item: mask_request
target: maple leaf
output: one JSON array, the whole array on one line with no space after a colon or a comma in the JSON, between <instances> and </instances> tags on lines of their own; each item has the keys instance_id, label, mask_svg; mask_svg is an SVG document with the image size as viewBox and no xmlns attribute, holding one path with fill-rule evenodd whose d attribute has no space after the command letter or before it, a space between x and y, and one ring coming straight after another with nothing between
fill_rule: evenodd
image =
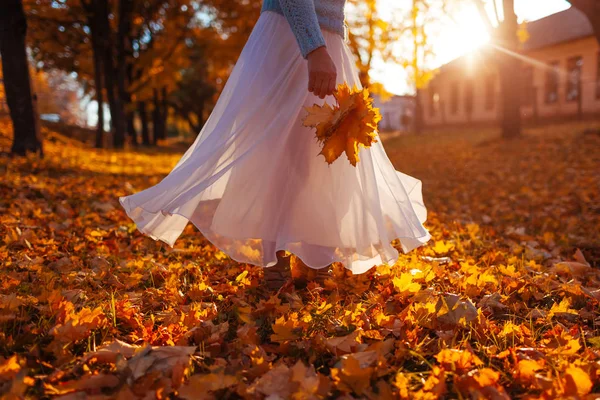
<instances>
[{"instance_id":1,"label":"maple leaf","mask_svg":"<svg viewBox=\"0 0 600 400\"><path fill-rule=\"evenodd\" d=\"M436 357L437 361L446 369L450 370L465 371L470 370L474 366L482 365L484 363L479 358L470 351L454 349L444 349L437 354Z\"/></svg>"},{"instance_id":2,"label":"maple leaf","mask_svg":"<svg viewBox=\"0 0 600 400\"><path fill-rule=\"evenodd\" d=\"M291 380L293 373L285 364L279 364L270 370L254 382L249 391L252 394L256 392L260 393L269 397L279 398L283 399L286 398L290 398L291 395L299 385Z\"/></svg>"},{"instance_id":3,"label":"maple leaf","mask_svg":"<svg viewBox=\"0 0 600 400\"><path fill-rule=\"evenodd\" d=\"M440 299L436 305L436 309L438 314L438 321L444 324L457 325L464 325L476 319L478 314L477 308L468 300L463 300L458 296L454 294L449 294Z\"/></svg>"},{"instance_id":4,"label":"maple leaf","mask_svg":"<svg viewBox=\"0 0 600 400\"><path fill-rule=\"evenodd\" d=\"M340 368L331 368L331 375L338 389L348 392L353 392L360 395L371 385L370 381L374 371L374 367L361 368L360 361L352 356L349 356L342 360Z\"/></svg>"},{"instance_id":5,"label":"maple leaf","mask_svg":"<svg viewBox=\"0 0 600 400\"><path fill-rule=\"evenodd\" d=\"M61 341L75 341L83 339L88 336L90 331L106 325L107 321L105 314L101 307L98 307L93 310L86 308L81 309L78 313L69 315L64 325L58 324L49 331L55 336L55 338Z\"/></svg>"},{"instance_id":6,"label":"maple leaf","mask_svg":"<svg viewBox=\"0 0 600 400\"><path fill-rule=\"evenodd\" d=\"M444 369L437 366L433 366L431 373L427 379L424 383L422 388L418 392L414 393L413 398L422 400L427 399L437 399L442 397L447 391L447 387L445 382L446 378L446 373Z\"/></svg>"},{"instance_id":7,"label":"maple leaf","mask_svg":"<svg viewBox=\"0 0 600 400\"><path fill-rule=\"evenodd\" d=\"M570 308L571 304L571 300L566 297L561 300L560 304L554 303L547 315L547 319L550 320L552 317L567 314L577 315L578 314L576 310Z\"/></svg>"},{"instance_id":8,"label":"maple leaf","mask_svg":"<svg viewBox=\"0 0 600 400\"><path fill-rule=\"evenodd\" d=\"M13 378L21 369L18 359L17 355L13 355L13 356L6 360L0 360L0 380L9 380Z\"/></svg>"},{"instance_id":9,"label":"maple leaf","mask_svg":"<svg viewBox=\"0 0 600 400\"><path fill-rule=\"evenodd\" d=\"M345 336L331 338L326 340L326 345L333 353L338 355L342 354L351 353L355 351L360 342L361 333L357 329L351 333Z\"/></svg>"},{"instance_id":10,"label":"maple leaf","mask_svg":"<svg viewBox=\"0 0 600 400\"><path fill-rule=\"evenodd\" d=\"M314 397L325 397L327 390L327 386L322 384L322 375L316 373L313 365L306 366L302 361L298 360L294 366L290 368L291 374L291 381L298 383L298 388L293 395L293 398L298 399L304 399Z\"/></svg>"},{"instance_id":11,"label":"maple leaf","mask_svg":"<svg viewBox=\"0 0 600 400\"><path fill-rule=\"evenodd\" d=\"M289 319L286 320L284 316L278 317L272 327L274 333L271 336L271 340L275 342L282 342L298 338L297 332L297 328L300 326L296 314L292 314Z\"/></svg>"},{"instance_id":12,"label":"maple leaf","mask_svg":"<svg viewBox=\"0 0 600 400\"><path fill-rule=\"evenodd\" d=\"M498 384L500 377L499 373L489 368L473 370L464 375L460 376L457 380L457 387L462 394L471 398L490 398L500 400L510 400L510 398L503 387Z\"/></svg>"},{"instance_id":13,"label":"maple leaf","mask_svg":"<svg viewBox=\"0 0 600 400\"><path fill-rule=\"evenodd\" d=\"M377 142L377 123L382 119L378 109L373 107L373 101L367 89L360 90L356 87L350 88L346 83L338 85L334 94L337 104L333 107L326 103L322 106L314 105L306 108L307 114L303 120L304 126L316 128L316 138L324 146L319 154L324 156L328 164L332 163L344 152L352 165L356 166L359 160L358 153L361 147L368 147Z\"/></svg>"},{"instance_id":14,"label":"maple leaf","mask_svg":"<svg viewBox=\"0 0 600 400\"><path fill-rule=\"evenodd\" d=\"M335 109L326 103L323 106L315 105L306 108L308 113L303 121L304 126L316 127L316 135L318 140L325 141L327 137L328 130L334 122L335 114Z\"/></svg>"},{"instance_id":15,"label":"maple leaf","mask_svg":"<svg viewBox=\"0 0 600 400\"><path fill-rule=\"evenodd\" d=\"M17 297L16 293L12 293L12 294L4 296L0 295L0 306L5 308L9 310L16 310L21 306L24 304L23 300L18 297Z\"/></svg>"},{"instance_id":16,"label":"maple leaf","mask_svg":"<svg viewBox=\"0 0 600 400\"><path fill-rule=\"evenodd\" d=\"M221 371L217 372L212 372L208 374L196 375L190 377L189 381L179 389L179 397L192 400L199 399L211 399L215 397L209 393L211 392L227 388L239 383L237 377L225 374Z\"/></svg>"},{"instance_id":17,"label":"maple leaf","mask_svg":"<svg viewBox=\"0 0 600 400\"><path fill-rule=\"evenodd\" d=\"M399 278L395 276L392 280L394 287L398 292L399 294L404 295L408 295L416 293L421 289L421 285L417 283L413 282L413 275L410 273L402 273Z\"/></svg>"}]
</instances>

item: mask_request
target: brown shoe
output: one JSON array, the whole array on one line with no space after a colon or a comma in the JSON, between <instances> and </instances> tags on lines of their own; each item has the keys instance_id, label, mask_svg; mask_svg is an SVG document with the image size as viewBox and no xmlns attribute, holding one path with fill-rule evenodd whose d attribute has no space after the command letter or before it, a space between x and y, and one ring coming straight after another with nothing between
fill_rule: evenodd
<instances>
[{"instance_id":1,"label":"brown shoe","mask_svg":"<svg viewBox=\"0 0 600 400\"><path fill-rule=\"evenodd\" d=\"M291 262L292 276L297 286L303 286L307 285L309 281L314 281L318 283L322 286L324 285L326 279L330 278L330 266L325 267L320 269L315 269L308 266L304 263L301 259L294 255Z\"/></svg>"},{"instance_id":2,"label":"brown shoe","mask_svg":"<svg viewBox=\"0 0 600 400\"><path fill-rule=\"evenodd\" d=\"M264 275L265 285L269 290L273 291L277 291L283 287L291 278L290 257L283 257L279 251L277 255L278 261L276 265L269 267L263 267Z\"/></svg>"}]
</instances>

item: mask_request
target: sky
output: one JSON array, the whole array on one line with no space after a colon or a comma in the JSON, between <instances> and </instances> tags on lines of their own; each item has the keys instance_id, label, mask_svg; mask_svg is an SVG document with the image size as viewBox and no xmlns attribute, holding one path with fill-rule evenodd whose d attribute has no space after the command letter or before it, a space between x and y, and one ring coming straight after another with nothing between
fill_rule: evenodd
<instances>
[{"instance_id":1,"label":"sky","mask_svg":"<svg viewBox=\"0 0 600 400\"><path fill-rule=\"evenodd\" d=\"M464 6L455 18L455 23L450 23L441 36L431 38L436 55L434 63L436 67L452 60L467 52L485 44L489 39L484 25L475 8L469 0L464 0ZM411 93L411 89L406 72L400 65L386 64L376 59L371 75L373 81L383 83L388 91L395 94L402 94ZM533 21L566 9L570 6L566 0L515 0L515 10L520 21ZM379 0L382 7L391 7L399 0ZM501 1L497 1L499 5L501 9Z\"/></svg>"}]
</instances>

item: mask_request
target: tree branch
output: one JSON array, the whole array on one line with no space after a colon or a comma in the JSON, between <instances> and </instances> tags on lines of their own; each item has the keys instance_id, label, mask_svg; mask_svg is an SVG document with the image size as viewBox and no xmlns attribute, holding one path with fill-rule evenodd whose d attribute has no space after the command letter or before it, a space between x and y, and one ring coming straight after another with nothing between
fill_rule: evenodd
<instances>
[{"instance_id":1,"label":"tree branch","mask_svg":"<svg viewBox=\"0 0 600 400\"><path fill-rule=\"evenodd\" d=\"M495 29L489 16L485 9L485 6L483 0L472 0L476 7L487 29L491 34Z\"/></svg>"},{"instance_id":2,"label":"tree branch","mask_svg":"<svg viewBox=\"0 0 600 400\"><path fill-rule=\"evenodd\" d=\"M497 24L499 25L501 20L500 19L499 12L496 0L492 0L493 5L494 9L494 12L496 19Z\"/></svg>"}]
</instances>

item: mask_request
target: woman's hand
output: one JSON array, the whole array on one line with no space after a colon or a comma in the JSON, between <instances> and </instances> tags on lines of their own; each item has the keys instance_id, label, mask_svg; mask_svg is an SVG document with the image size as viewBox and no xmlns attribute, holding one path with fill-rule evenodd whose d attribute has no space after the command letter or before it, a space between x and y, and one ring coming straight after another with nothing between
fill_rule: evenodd
<instances>
[{"instance_id":1,"label":"woman's hand","mask_svg":"<svg viewBox=\"0 0 600 400\"><path fill-rule=\"evenodd\" d=\"M335 89L336 85L337 72L335 65L328 52L326 47L322 46L309 53L307 57L309 78L308 90L322 99L326 96L331 95Z\"/></svg>"}]
</instances>

